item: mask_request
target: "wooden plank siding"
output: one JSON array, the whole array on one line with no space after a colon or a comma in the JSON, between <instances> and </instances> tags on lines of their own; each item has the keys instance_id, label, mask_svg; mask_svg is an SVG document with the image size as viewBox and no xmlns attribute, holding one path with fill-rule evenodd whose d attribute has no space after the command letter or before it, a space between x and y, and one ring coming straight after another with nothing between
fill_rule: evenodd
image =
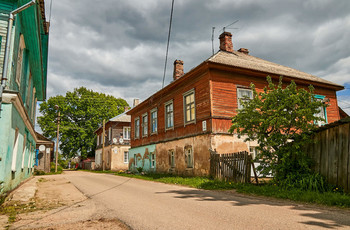
<instances>
[{"instance_id":1,"label":"wooden plank siding","mask_svg":"<svg viewBox=\"0 0 350 230\"><path fill-rule=\"evenodd\" d=\"M127 113L131 116L131 147L135 147L158 143L207 133L218 134L227 134L230 127L232 118L237 112L238 107L237 94L237 88L240 87L248 88L252 82L254 84L258 92L262 92L267 83L266 78L269 74L265 73L238 69L204 62L161 90L154 94L139 105ZM308 89L310 83L314 85L316 95L322 95L329 99L329 107L326 108L328 123L341 119L340 118L336 95L337 88L324 84L298 79L294 79L298 87ZM192 124L184 125L183 93L195 89L195 100L196 122ZM169 130L165 130L165 103L171 100L173 101L174 119L174 128ZM150 112L153 108L157 108L158 129L157 133L150 134L151 125ZM142 138L142 115L146 113L148 116L148 135ZM137 117L140 119L140 138L134 139L134 122ZM284 87L291 83L292 78L284 77ZM202 131L202 121L207 121L207 131ZM271 76L274 82L278 83L279 76Z\"/></svg>"},{"instance_id":2,"label":"wooden plank siding","mask_svg":"<svg viewBox=\"0 0 350 230\"><path fill-rule=\"evenodd\" d=\"M136 112L131 114L131 126L132 131L131 135L132 139L131 143L133 147L140 146L167 140L172 140L187 136L197 135L210 132L211 126L209 121L211 109L210 103L209 78L208 72L202 72L201 74L190 79L186 83L180 84L170 88L162 95L157 95L157 97L152 97L148 99L146 104L145 104ZM195 92L195 123L184 125L184 109L183 94L193 89ZM174 125L173 129L165 130L165 103L171 100L173 101ZM157 133L151 134L151 117L150 110L157 108ZM148 116L148 135L142 138L142 117L146 112ZM140 128L139 139L134 138L135 123L134 122L136 117L140 117ZM202 121L207 120L207 131L203 132L202 129Z\"/></svg>"},{"instance_id":3,"label":"wooden plank siding","mask_svg":"<svg viewBox=\"0 0 350 230\"><path fill-rule=\"evenodd\" d=\"M267 84L266 78L262 77L256 77L248 75L216 69L211 70L212 114L212 119L213 133L227 133L231 125L231 120L233 116L237 114L238 105L237 94L237 88L241 87L245 88L250 86L251 82L254 84L258 93L263 91ZM314 94L324 96L330 100L329 105L326 109L328 123L330 123L339 120L340 118L336 95L336 91L332 89L323 88L319 86L314 86L315 88ZM309 83L301 82L297 82L297 86L308 90ZM285 87L291 82L287 79L283 86ZM274 81L276 85L278 81L275 77Z\"/></svg>"},{"instance_id":4,"label":"wooden plank siding","mask_svg":"<svg viewBox=\"0 0 350 230\"><path fill-rule=\"evenodd\" d=\"M314 141L308 146L306 148L308 151L309 156L313 159L314 165L313 170L318 173L326 177L327 181L332 184L342 187L345 191L349 192L350 190L350 120L344 121L344 119L337 122L322 127L320 131L316 132L312 137Z\"/></svg>"}]
</instances>

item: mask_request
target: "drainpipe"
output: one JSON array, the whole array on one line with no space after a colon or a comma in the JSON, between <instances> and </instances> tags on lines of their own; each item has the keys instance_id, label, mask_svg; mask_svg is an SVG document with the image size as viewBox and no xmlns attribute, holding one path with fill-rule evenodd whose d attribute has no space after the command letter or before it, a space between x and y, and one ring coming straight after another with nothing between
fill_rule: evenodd
<instances>
[{"instance_id":1,"label":"drainpipe","mask_svg":"<svg viewBox=\"0 0 350 230\"><path fill-rule=\"evenodd\" d=\"M9 16L7 32L7 36L5 48L5 54L4 59L2 76L1 80L0 91L0 116L2 111L1 107L2 103L3 92L5 89L7 80L8 70L8 63L11 39L12 28L15 15L28 8L36 3L36 0L32 0L24 5L10 12Z\"/></svg>"}]
</instances>

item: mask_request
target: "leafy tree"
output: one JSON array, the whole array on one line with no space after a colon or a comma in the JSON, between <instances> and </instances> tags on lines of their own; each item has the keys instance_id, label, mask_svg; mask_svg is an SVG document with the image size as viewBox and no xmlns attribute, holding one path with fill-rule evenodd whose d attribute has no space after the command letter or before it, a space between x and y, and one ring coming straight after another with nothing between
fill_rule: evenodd
<instances>
[{"instance_id":1,"label":"leafy tree","mask_svg":"<svg viewBox=\"0 0 350 230\"><path fill-rule=\"evenodd\" d=\"M61 115L60 120L60 148L65 158L70 158L80 154L84 158L90 155L94 155L96 143L96 138L94 132L102 123L103 119L107 120L123 112L125 106L128 106L127 102L123 99L100 93L94 92L83 87L79 87L72 92L67 92L65 96L58 95L50 98L47 102L43 102L40 106L41 117L38 117L38 123L43 131L43 135L51 139L55 139L57 134L57 110L54 105L59 105L59 110Z\"/></svg>"},{"instance_id":2,"label":"leafy tree","mask_svg":"<svg viewBox=\"0 0 350 230\"><path fill-rule=\"evenodd\" d=\"M304 145L310 141L309 134L316 127L315 122L325 120L315 115L324 104L320 101L315 99L313 92L314 88L310 85L308 91L302 88L298 88L294 81L283 89L281 76L278 86L274 84L269 76L267 77L268 87L264 88L263 92L258 93L255 88L254 84L250 84L254 95L252 100L241 100L243 107L232 120L232 125L229 131L237 133L239 137L244 137L246 141L257 140L259 144L258 149L260 153L258 157L261 163L260 169L265 176L271 171L277 181L281 181L292 176L301 175L309 173L310 169L310 160L304 150Z\"/></svg>"}]
</instances>

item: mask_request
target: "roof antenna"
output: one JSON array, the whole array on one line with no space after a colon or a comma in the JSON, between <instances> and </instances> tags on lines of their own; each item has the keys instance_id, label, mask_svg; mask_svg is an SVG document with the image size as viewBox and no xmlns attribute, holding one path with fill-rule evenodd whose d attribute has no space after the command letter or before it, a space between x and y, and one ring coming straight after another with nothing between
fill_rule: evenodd
<instances>
[{"instance_id":1,"label":"roof antenna","mask_svg":"<svg viewBox=\"0 0 350 230\"><path fill-rule=\"evenodd\" d=\"M215 27L212 27L212 53L214 56L214 35Z\"/></svg>"},{"instance_id":2,"label":"roof antenna","mask_svg":"<svg viewBox=\"0 0 350 230\"><path fill-rule=\"evenodd\" d=\"M228 25L224 27L223 28L221 31L225 32L227 28L228 29L240 29L238 28L228 28L231 26L239 21L240 20L237 20Z\"/></svg>"}]
</instances>

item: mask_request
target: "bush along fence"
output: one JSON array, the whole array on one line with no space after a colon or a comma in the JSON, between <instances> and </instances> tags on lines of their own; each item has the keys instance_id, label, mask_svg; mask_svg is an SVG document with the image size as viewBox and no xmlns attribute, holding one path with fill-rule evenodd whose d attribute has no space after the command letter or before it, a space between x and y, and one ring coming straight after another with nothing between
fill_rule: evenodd
<instances>
[{"instance_id":1,"label":"bush along fence","mask_svg":"<svg viewBox=\"0 0 350 230\"><path fill-rule=\"evenodd\" d=\"M313 170L318 173L326 177L328 183L342 187L346 192L350 192L350 117L348 117L320 128L317 132L312 135L314 142L307 146L307 151L314 162Z\"/></svg>"},{"instance_id":2,"label":"bush along fence","mask_svg":"<svg viewBox=\"0 0 350 230\"><path fill-rule=\"evenodd\" d=\"M216 179L222 179L227 181L231 181L239 183L251 183L251 165L253 169L256 181L258 184L258 179L256 175L254 165L251 157L248 152L244 151L244 152L231 153L225 154L218 154L217 152L210 149L210 176Z\"/></svg>"}]
</instances>

